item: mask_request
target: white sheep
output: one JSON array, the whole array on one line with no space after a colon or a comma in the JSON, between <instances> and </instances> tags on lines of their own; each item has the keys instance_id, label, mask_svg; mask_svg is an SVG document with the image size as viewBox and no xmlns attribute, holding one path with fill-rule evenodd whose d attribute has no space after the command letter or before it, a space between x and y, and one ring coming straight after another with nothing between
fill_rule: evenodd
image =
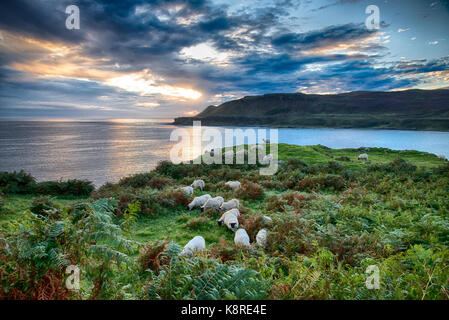
<instances>
[{"instance_id":1,"label":"white sheep","mask_svg":"<svg viewBox=\"0 0 449 320\"><path fill-rule=\"evenodd\" d=\"M193 201L188 204L188 209L191 210L196 207L200 207L204 205L209 198L210 200L211 196L208 194L207 194L197 197L194 198Z\"/></svg>"},{"instance_id":2,"label":"white sheep","mask_svg":"<svg viewBox=\"0 0 449 320\"><path fill-rule=\"evenodd\" d=\"M271 217L265 215L261 218L263 219L263 223L267 225L271 224L273 221Z\"/></svg>"},{"instance_id":3,"label":"white sheep","mask_svg":"<svg viewBox=\"0 0 449 320\"><path fill-rule=\"evenodd\" d=\"M194 253L199 252L205 249L206 245L205 243L205 239L201 236L196 236L186 244L181 252L181 255L186 256L192 256Z\"/></svg>"},{"instance_id":4,"label":"white sheep","mask_svg":"<svg viewBox=\"0 0 449 320\"><path fill-rule=\"evenodd\" d=\"M211 198L207 200L203 206L201 206L201 211L208 210L206 209L213 208L219 210L224 201L223 197L219 196L216 197L212 198Z\"/></svg>"},{"instance_id":5,"label":"white sheep","mask_svg":"<svg viewBox=\"0 0 449 320\"><path fill-rule=\"evenodd\" d=\"M257 244L261 246L261 247L265 247L267 243L267 230L265 229L260 229L256 236L256 240Z\"/></svg>"},{"instance_id":6,"label":"white sheep","mask_svg":"<svg viewBox=\"0 0 449 320\"><path fill-rule=\"evenodd\" d=\"M241 228L236 231L234 239L235 244L238 245L249 246L250 244L250 240L248 235L245 229L244 229Z\"/></svg>"},{"instance_id":7,"label":"white sheep","mask_svg":"<svg viewBox=\"0 0 449 320\"><path fill-rule=\"evenodd\" d=\"M446 159L445 155L440 154L439 156L438 154L438 158L442 160L446 160Z\"/></svg>"},{"instance_id":8,"label":"white sheep","mask_svg":"<svg viewBox=\"0 0 449 320\"><path fill-rule=\"evenodd\" d=\"M263 165L270 165L271 161L273 160L273 156L270 154L265 156L264 156L262 160L262 161L259 162Z\"/></svg>"},{"instance_id":9,"label":"white sheep","mask_svg":"<svg viewBox=\"0 0 449 320\"><path fill-rule=\"evenodd\" d=\"M190 196L191 195L193 194L193 188L190 186L185 186L187 187L178 188L177 190L181 191Z\"/></svg>"},{"instance_id":10,"label":"white sheep","mask_svg":"<svg viewBox=\"0 0 449 320\"><path fill-rule=\"evenodd\" d=\"M217 220L219 226L220 226L224 223L229 229L234 231L234 230L238 228L239 224L238 222L238 218L240 215L239 209L235 208L223 213L223 214L218 221Z\"/></svg>"},{"instance_id":11,"label":"white sheep","mask_svg":"<svg viewBox=\"0 0 449 320\"><path fill-rule=\"evenodd\" d=\"M196 188L200 188L202 192L205 185L205 182L204 181L200 179L201 180L195 180L191 185L191 187Z\"/></svg>"},{"instance_id":12,"label":"white sheep","mask_svg":"<svg viewBox=\"0 0 449 320\"><path fill-rule=\"evenodd\" d=\"M234 208L238 208L239 206L239 200L237 199L232 199L226 202L223 202L219 209L222 210L226 210L226 211Z\"/></svg>"},{"instance_id":13,"label":"white sheep","mask_svg":"<svg viewBox=\"0 0 449 320\"><path fill-rule=\"evenodd\" d=\"M262 138L264 139L262 139L265 144L270 144L270 140L268 139Z\"/></svg>"},{"instance_id":14,"label":"white sheep","mask_svg":"<svg viewBox=\"0 0 449 320\"><path fill-rule=\"evenodd\" d=\"M361 154L358 156L358 160L368 160L368 156L365 152L364 154Z\"/></svg>"},{"instance_id":15,"label":"white sheep","mask_svg":"<svg viewBox=\"0 0 449 320\"><path fill-rule=\"evenodd\" d=\"M225 186L227 186L233 190L234 191L238 190L240 188L241 184L239 181L229 181L225 183Z\"/></svg>"}]
</instances>

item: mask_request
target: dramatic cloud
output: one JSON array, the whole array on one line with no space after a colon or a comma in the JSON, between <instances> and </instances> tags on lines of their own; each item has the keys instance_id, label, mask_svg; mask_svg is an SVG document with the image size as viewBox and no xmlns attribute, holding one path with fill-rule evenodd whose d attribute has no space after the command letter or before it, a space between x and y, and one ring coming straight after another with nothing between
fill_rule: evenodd
<instances>
[{"instance_id":1,"label":"dramatic cloud","mask_svg":"<svg viewBox=\"0 0 449 320\"><path fill-rule=\"evenodd\" d=\"M368 30L363 22L366 17L364 1L347 0L325 1L262 0L246 4L237 1L181 0L128 1L88 0L70 1L48 0L16 0L0 3L0 116L87 117L165 117L196 114L209 104L215 104L245 95L297 91L324 93L358 90L395 90L414 87L431 88L448 86L448 7L446 1L436 1L432 6L410 1L409 15L394 4L381 4L382 22L381 30ZM65 7L75 3L80 9L80 30L68 30L65 26ZM415 16L422 16L423 21L413 21Z\"/></svg>"}]
</instances>

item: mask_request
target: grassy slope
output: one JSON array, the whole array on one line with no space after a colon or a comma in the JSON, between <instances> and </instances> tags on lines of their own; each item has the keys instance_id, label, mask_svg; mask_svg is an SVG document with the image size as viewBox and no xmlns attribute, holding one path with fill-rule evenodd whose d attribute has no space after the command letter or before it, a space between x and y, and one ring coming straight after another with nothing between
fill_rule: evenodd
<instances>
[{"instance_id":1,"label":"grassy slope","mask_svg":"<svg viewBox=\"0 0 449 320\"><path fill-rule=\"evenodd\" d=\"M173 209L170 214L157 216L152 218L140 217L134 229L132 238L140 242L149 242L157 240L172 240L182 245L186 244L194 235L201 234L205 239L207 243L216 243L221 238L226 240L233 241L233 235L224 228L216 228L215 219L211 219L207 222L203 221L195 228L187 226L188 222L200 216L200 210ZM300 146L284 144L279 144L279 160L285 160L291 158L298 158L308 163L326 163L340 157L348 157L352 161L343 163L348 166L353 167L366 166L366 164L356 160L358 155L363 152L357 149L326 149L320 146ZM436 155L417 151L396 151L383 148L371 148L369 152L369 160L373 163L385 163L393 160L399 156L413 164L419 166L435 167L444 163ZM27 195L12 195L5 199L7 212L0 215L0 232L6 231L10 222L20 219L37 196ZM69 205L87 199L80 197L54 197L55 202L63 206ZM243 201L244 206L255 212L264 210L264 201ZM276 191L268 191L265 195L280 194ZM195 191L195 197L207 192ZM213 197L220 194L210 192Z\"/></svg>"}]
</instances>

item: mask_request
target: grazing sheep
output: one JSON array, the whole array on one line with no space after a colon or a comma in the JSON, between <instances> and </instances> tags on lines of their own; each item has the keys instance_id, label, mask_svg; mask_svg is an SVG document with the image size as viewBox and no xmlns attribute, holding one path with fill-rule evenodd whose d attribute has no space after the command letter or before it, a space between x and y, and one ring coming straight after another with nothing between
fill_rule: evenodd
<instances>
[{"instance_id":1,"label":"grazing sheep","mask_svg":"<svg viewBox=\"0 0 449 320\"><path fill-rule=\"evenodd\" d=\"M193 188L190 186L185 186L187 187L178 188L177 190L184 192L187 196L188 194L189 196L193 194Z\"/></svg>"},{"instance_id":2,"label":"grazing sheep","mask_svg":"<svg viewBox=\"0 0 449 320\"><path fill-rule=\"evenodd\" d=\"M206 245L205 244L205 239L201 236L196 236L186 244L183 249L181 253L181 255L186 256L192 256L194 253L199 252L205 249Z\"/></svg>"},{"instance_id":3,"label":"grazing sheep","mask_svg":"<svg viewBox=\"0 0 449 320\"><path fill-rule=\"evenodd\" d=\"M207 194L197 197L194 198L193 201L188 204L188 209L191 210L193 209L191 208L199 207L203 206L206 202L206 201L210 199L212 197L208 194Z\"/></svg>"},{"instance_id":4,"label":"grazing sheep","mask_svg":"<svg viewBox=\"0 0 449 320\"><path fill-rule=\"evenodd\" d=\"M241 184L239 181L229 181L225 183L225 187L226 186L230 188L234 191L238 190L240 188Z\"/></svg>"},{"instance_id":5,"label":"grazing sheep","mask_svg":"<svg viewBox=\"0 0 449 320\"><path fill-rule=\"evenodd\" d=\"M264 149L263 145L255 145L251 146L250 150L252 151L257 150L264 150Z\"/></svg>"},{"instance_id":6,"label":"grazing sheep","mask_svg":"<svg viewBox=\"0 0 449 320\"><path fill-rule=\"evenodd\" d=\"M270 144L270 140L268 139L262 139L265 144Z\"/></svg>"},{"instance_id":7,"label":"grazing sheep","mask_svg":"<svg viewBox=\"0 0 449 320\"><path fill-rule=\"evenodd\" d=\"M250 244L250 240L248 235L245 229L244 229L241 228L236 231L234 239L235 244L238 245L249 246Z\"/></svg>"},{"instance_id":8,"label":"grazing sheep","mask_svg":"<svg viewBox=\"0 0 449 320\"><path fill-rule=\"evenodd\" d=\"M201 211L204 211L210 208L216 208L218 211L224 201L223 197L219 196L216 197L208 199L205 203L201 208Z\"/></svg>"},{"instance_id":9,"label":"grazing sheep","mask_svg":"<svg viewBox=\"0 0 449 320\"><path fill-rule=\"evenodd\" d=\"M200 188L202 192L205 185L205 182L202 180L195 180L191 185L191 187L196 188Z\"/></svg>"},{"instance_id":10,"label":"grazing sheep","mask_svg":"<svg viewBox=\"0 0 449 320\"><path fill-rule=\"evenodd\" d=\"M358 156L358 160L368 160L368 156L365 152L364 154L361 154Z\"/></svg>"},{"instance_id":11,"label":"grazing sheep","mask_svg":"<svg viewBox=\"0 0 449 320\"><path fill-rule=\"evenodd\" d=\"M438 154L438 158L442 160L446 160L446 159L445 155L441 155L443 154L439 155Z\"/></svg>"},{"instance_id":12,"label":"grazing sheep","mask_svg":"<svg viewBox=\"0 0 449 320\"><path fill-rule=\"evenodd\" d=\"M270 165L271 161L273 160L273 156L270 154L265 156L264 156L262 160L262 161L259 162L263 165Z\"/></svg>"},{"instance_id":13,"label":"grazing sheep","mask_svg":"<svg viewBox=\"0 0 449 320\"><path fill-rule=\"evenodd\" d=\"M232 199L226 202L223 202L219 209L220 210L224 210L226 211L234 208L238 208L239 206L239 200L237 199Z\"/></svg>"},{"instance_id":14,"label":"grazing sheep","mask_svg":"<svg viewBox=\"0 0 449 320\"><path fill-rule=\"evenodd\" d=\"M238 228L239 224L238 222L238 218L240 215L240 213L238 209L234 208L224 213L217 222L218 222L219 227L220 226L224 223L229 229L233 231Z\"/></svg>"},{"instance_id":15,"label":"grazing sheep","mask_svg":"<svg viewBox=\"0 0 449 320\"><path fill-rule=\"evenodd\" d=\"M266 229L260 229L256 236L256 240L257 244L261 246L261 247L265 247L267 243L267 233Z\"/></svg>"}]
</instances>

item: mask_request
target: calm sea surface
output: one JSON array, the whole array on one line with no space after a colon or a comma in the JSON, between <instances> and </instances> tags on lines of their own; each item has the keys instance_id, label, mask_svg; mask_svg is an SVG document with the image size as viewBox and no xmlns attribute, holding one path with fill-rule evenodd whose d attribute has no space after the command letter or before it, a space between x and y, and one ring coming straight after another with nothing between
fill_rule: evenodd
<instances>
[{"instance_id":1,"label":"calm sea surface","mask_svg":"<svg viewBox=\"0 0 449 320\"><path fill-rule=\"evenodd\" d=\"M38 181L76 178L92 180L97 187L109 181L116 182L120 177L153 169L158 162L169 158L169 151L174 142L169 141L171 132L178 127L167 124L169 121L157 120L108 120L106 121L0 121L0 171L24 170L36 177ZM436 154L443 154L449 158L449 132L352 129L279 129L279 142L301 145L310 145L321 144L332 148L369 147L384 147L400 150L406 149L424 151Z\"/></svg>"}]
</instances>

